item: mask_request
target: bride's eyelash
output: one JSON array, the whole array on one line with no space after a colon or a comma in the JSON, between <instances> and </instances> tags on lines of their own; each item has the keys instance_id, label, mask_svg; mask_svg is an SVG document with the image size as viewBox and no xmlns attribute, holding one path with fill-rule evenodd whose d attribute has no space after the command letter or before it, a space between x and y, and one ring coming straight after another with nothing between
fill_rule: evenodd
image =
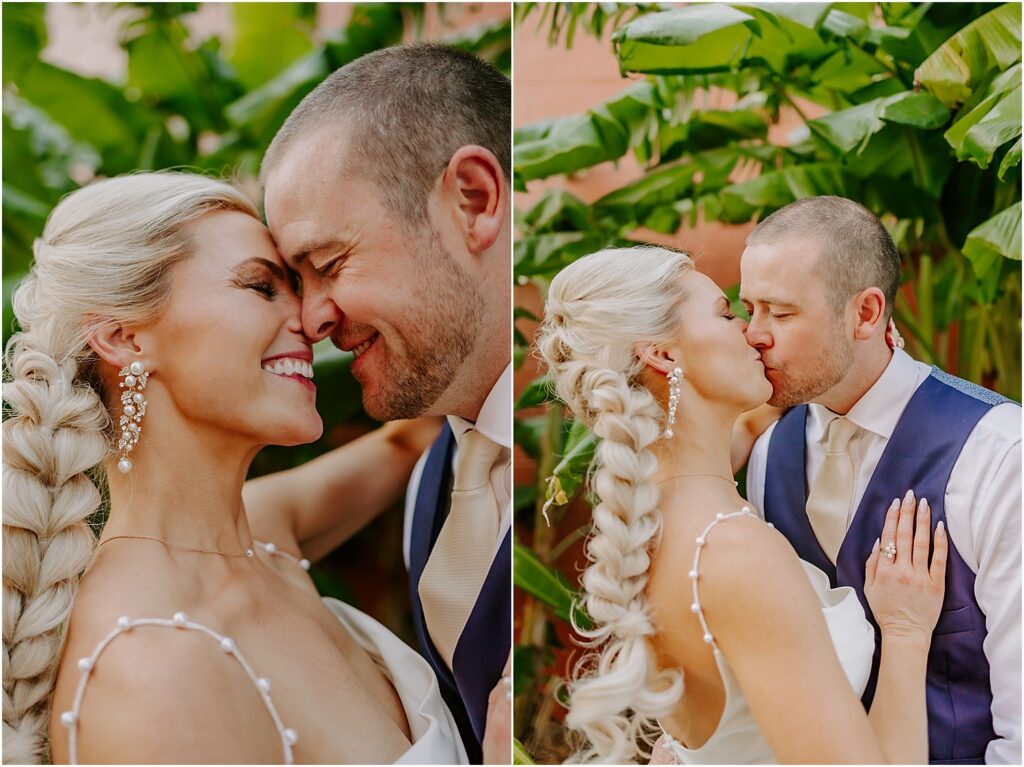
<instances>
[{"instance_id":1,"label":"bride's eyelash","mask_svg":"<svg viewBox=\"0 0 1024 767\"><path fill-rule=\"evenodd\" d=\"M273 285L265 281L258 281L249 284L248 287L264 295L268 298L272 298L277 295L277 291Z\"/></svg>"}]
</instances>

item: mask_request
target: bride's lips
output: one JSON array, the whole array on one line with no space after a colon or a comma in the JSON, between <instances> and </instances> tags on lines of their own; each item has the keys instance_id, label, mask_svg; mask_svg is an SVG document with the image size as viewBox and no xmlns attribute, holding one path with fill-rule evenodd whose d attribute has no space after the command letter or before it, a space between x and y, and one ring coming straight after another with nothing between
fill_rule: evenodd
<instances>
[{"instance_id":1,"label":"bride's lips","mask_svg":"<svg viewBox=\"0 0 1024 767\"><path fill-rule=\"evenodd\" d=\"M267 373L276 377L294 380L315 391L315 385L312 380L314 372L312 363L313 359L312 351L306 350L296 350L267 357L261 361L261 368Z\"/></svg>"}]
</instances>

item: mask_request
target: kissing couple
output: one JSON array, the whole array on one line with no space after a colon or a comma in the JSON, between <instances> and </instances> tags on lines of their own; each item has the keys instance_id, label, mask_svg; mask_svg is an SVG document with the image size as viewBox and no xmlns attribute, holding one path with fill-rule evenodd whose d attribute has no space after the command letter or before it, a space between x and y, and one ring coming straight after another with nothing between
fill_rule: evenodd
<instances>
[{"instance_id":1,"label":"kissing couple","mask_svg":"<svg viewBox=\"0 0 1024 767\"><path fill-rule=\"evenodd\" d=\"M741 260L741 292L750 323L734 316L729 299L685 254L654 247L608 250L583 257L559 273L551 283L537 345L560 398L598 437L592 479L595 500L582 599L594 627L579 632L591 647L568 686L567 725L582 742L573 760L624 763L646 757L653 743L653 762L693 764L816 763L1021 763L1021 408L994 393L911 358L886 336L900 279L899 253L881 221L857 203L834 196L795 201L766 218L750 233ZM754 441L766 414L742 415L766 403L786 412ZM748 459L746 500L732 478Z\"/></svg>"},{"instance_id":2,"label":"kissing couple","mask_svg":"<svg viewBox=\"0 0 1024 767\"><path fill-rule=\"evenodd\" d=\"M4 446L4 762L193 763L463 763L509 760L510 542L510 82L471 54L440 45L410 45L376 51L334 72L299 104L272 141L261 167L267 227L252 202L229 183L187 173L142 173L100 181L70 194L53 210L34 248L36 262L13 299L21 329L6 347ZM420 655L370 616L317 592L308 569L400 498L409 478L405 546ZM312 377L312 345L325 338L352 354L367 413L389 424L304 466L245 483L249 465L262 446L309 444L323 432ZM106 497L110 514L97 540L87 521L99 508Z\"/></svg>"}]
</instances>

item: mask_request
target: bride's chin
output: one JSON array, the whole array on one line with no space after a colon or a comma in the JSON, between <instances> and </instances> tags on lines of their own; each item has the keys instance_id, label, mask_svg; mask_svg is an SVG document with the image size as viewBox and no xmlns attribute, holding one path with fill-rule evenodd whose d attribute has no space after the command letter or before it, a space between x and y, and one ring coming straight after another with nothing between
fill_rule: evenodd
<instances>
[{"instance_id":1,"label":"bride's chin","mask_svg":"<svg viewBox=\"0 0 1024 767\"><path fill-rule=\"evenodd\" d=\"M290 428L274 430L273 434L266 434L266 443L283 447L289 447L313 443L323 435L323 424L319 417L304 424L289 424Z\"/></svg>"}]
</instances>

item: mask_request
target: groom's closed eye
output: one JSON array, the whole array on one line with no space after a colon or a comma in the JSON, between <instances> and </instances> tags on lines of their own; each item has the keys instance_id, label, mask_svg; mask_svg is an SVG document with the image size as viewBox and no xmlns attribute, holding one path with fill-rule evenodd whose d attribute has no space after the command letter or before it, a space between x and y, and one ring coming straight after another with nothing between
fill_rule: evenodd
<instances>
[{"instance_id":1,"label":"groom's closed eye","mask_svg":"<svg viewBox=\"0 0 1024 767\"><path fill-rule=\"evenodd\" d=\"M347 254L342 254L330 259L320 267L314 267L317 274L322 278L330 278L336 276L347 259Z\"/></svg>"}]
</instances>

